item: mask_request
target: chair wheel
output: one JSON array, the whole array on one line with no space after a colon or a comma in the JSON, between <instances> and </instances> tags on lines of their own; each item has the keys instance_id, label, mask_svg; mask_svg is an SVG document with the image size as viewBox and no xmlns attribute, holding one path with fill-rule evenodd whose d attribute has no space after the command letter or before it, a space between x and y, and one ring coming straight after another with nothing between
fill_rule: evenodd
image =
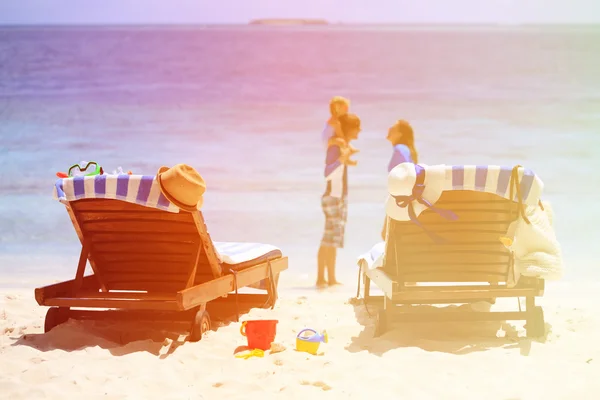
<instances>
[{"instance_id":1,"label":"chair wheel","mask_svg":"<svg viewBox=\"0 0 600 400\"><path fill-rule=\"evenodd\" d=\"M543 310L541 306L536 306L532 311L532 315L530 319L527 320L526 327L526 331L527 337L532 338L536 338L541 337L545 335L545 323Z\"/></svg>"},{"instance_id":2,"label":"chair wheel","mask_svg":"<svg viewBox=\"0 0 600 400\"><path fill-rule=\"evenodd\" d=\"M387 322L388 324L386 312L382 307L378 311L376 316L375 327L374 337L378 337L384 334L387 330Z\"/></svg>"},{"instance_id":3,"label":"chair wheel","mask_svg":"<svg viewBox=\"0 0 600 400\"><path fill-rule=\"evenodd\" d=\"M210 317L207 311L203 310L199 310L196 314L191 328L189 338L188 338L190 342L196 342L200 341L205 333L211 329Z\"/></svg>"},{"instance_id":4,"label":"chair wheel","mask_svg":"<svg viewBox=\"0 0 600 400\"><path fill-rule=\"evenodd\" d=\"M46 333L50 331L55 327L68 321L69 317L69 309L64 307L52 307L48 309L46 314L44 328L44 332Z\"/></svg>"}]
</instances>

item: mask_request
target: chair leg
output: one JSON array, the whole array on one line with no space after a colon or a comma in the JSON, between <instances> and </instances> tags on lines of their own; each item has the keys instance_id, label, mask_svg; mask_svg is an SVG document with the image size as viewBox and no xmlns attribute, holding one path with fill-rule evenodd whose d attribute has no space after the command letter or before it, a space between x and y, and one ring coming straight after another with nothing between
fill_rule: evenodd
<instances>
[{"instance_id":1,"label":"chair leg","mask_svg":"<svg viewBox=\"0 0 600 400\"><path fill-rule=\"evenodd\" d=\"M543 311L542 307L535 305L535 296L530 296L526 298L526 325L525 325L527 337L531 338L535 338L544 336L545 332L545 323Z\"/></svg>"},{"instance_id":2,"label":"chair leg","mask_svg":"<svg viewBox=\"0 0 600 400\"><path fill-rule=\"evenodd\" d=\"M384 298L384 303L383 307L379 309L376 318L374 337L378 337L382 335L388 331L391 324L393 320L393 311L395 306L391 300L386 296Z\"/></svg>"},{"instance_id":3,"label":"chair leg","mask_svg":"<svg viewBox=\"0 0 600 400\"><path fill-rule=\"evenodd\" d=\"M387 322L386 313L384 308L380 308L377 313L376 318L375 324L374 337L378 337L384 334L387 330Z\"/></svg>"},{"instance_id":4,"label":"chair leg","mask_svg":"<svg viewBox=\"0 0 600 400\"><path fill-rule=\"evenodd\" d=\"M393 318L394 311L396 308L395 304L392 302L393 301L386 296L384 298L384 308L388 322L392 320Z\"/></svg>"},{"instance_id":5,"label":"chair leg","mask_svg":"<svg viewBox=\"0 0 600 400\"><path fill-rule=\"evenodd\" d=\"M370 287L371 281L369 277L365 274L364 277L364 302L367 303L369 302L370 294Z\"/></svg>"},{"instance_id":6,"label":"chair leg","mask_svg":"<svg viewBox=\"0 0 600 400\"><path fill-rule=\"evenodd\" d=\"M358 271L357 288L356 299L359 299L360 297L360 289L361 279L362 271L362 267L360 267L359 266Z\"/></svg>"}]
</instances>

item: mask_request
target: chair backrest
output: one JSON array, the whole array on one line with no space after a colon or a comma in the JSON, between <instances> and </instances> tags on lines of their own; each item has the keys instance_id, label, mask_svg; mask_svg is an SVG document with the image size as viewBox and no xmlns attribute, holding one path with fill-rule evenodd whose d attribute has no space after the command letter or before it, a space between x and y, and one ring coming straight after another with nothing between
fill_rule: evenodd
<instances>
[{"instance_id":1,"label":"chair backrest","mask_svg":"<svg viewBox=\"0 0 600 400\"><path fill-rule=\"evenodd\" d=\"M386 254L383 269L399 283L410 282L436 283L443 282L506 282L513 262L510 251L498 240L506 234L509 224L517 218L518 204L494 194L472 191L445 191L436 204L436 208L449 209L460 217L454 221L445 219L431 210L424 211L417 219L430 231L446 240L442 243L435 243L422 228L409 221L396 221L388 218L388 238L386 244Z\"/></svg>"},{"instance_id":2,"label":"chair backrest","mask_svg":"<svg viewBox=\"0 0 600 400\"><path fill-rule=\"evenodd\" d=\"M206 282L220 275L220 264L217 259L201 213L195 214L184 212L174 213L117 200L107 199L82 199L69 202L74 226L81 238L90 242L90 258L100 279L109 290L124 290L158 292L171 292L185 289L197 258L198 262L193 284Z\"/></svg>"}]
</instances>

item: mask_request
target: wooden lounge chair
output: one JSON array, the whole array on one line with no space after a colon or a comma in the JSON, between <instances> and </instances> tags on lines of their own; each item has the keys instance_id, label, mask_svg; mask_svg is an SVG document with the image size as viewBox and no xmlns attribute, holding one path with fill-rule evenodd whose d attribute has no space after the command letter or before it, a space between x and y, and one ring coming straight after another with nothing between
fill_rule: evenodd
<instances>
[{"instance_id":1,"label":"wooden lounge chair","mask_svg":"<svg viewBox=\"0 0 600 400\"><path fill-rule=\"evenodd\" d=\"M206 308L208 303L235 292L229 299L245 302L255 300L259 305L273 306L277 298L277 286L279 273L287 268L288 261L279 250L271 246L248 244L232 245L223 242L221 248L244 248L250 251L250 259L237 251L237 262L228 264L223 252L218 253L209 235L201 212L171 212L174 206L156 193L153 177L132 178L128 188L146 185L154 206L136 204L149 202L138 195L124 195L122 200L115 199L104 193L105 198L90 198L98 195L93 193L94 182L84 182L95 178L88 177L68 183L69 189L63 187L64 181L57 182L58 197L65 205L82 246L75 279L35 289L35 297L39 305L51 306L46 315L45 332L71 318L79 319L113 317L188 320L191 325L188 340L198 341L212 324ZM260 286L267 289L267 294L237 294L239 288ZM74 308L93 308L129 310L125 313L71 309ZM92 275L84 276L87 260L93 271ZM85 183L84 194L76 192Z\"/></svg>"},{"instance_id":2,"label":"wooden lounge chair","mask_svg":"<svg viewBox=\"0 0 600 400\"><path fill-rule=\"evenodd\" d=\"M523 204L495 194L470 190L449 190L443 192L435 207L452 211L458 216L458 220L448 220L431 210L424 211L418 218L419 223L445 241L437 243L419 226L411 221L398 221L387 217L387 235L383 264L378 268L369 268L363 261L359 262L364 281L364 297L367 304L376 296L370 296L370 281L374 282L384 293L383 304L378 313L375 334L380 335L388 330L393 322L443 321L526 320L527 336L538 337L544 334L545 326L542 308L535 305L535 297L544 295L544 280L520 276L516 285L509 285L513 273L514 259L512 253L498 240L506 234L509 224L521 215ZM436 304L461 304L494 299L501 297L525 297L527 306L524 311L508 312L435 312L427 313L403 312L395 305Z\"/></svg>"}]
</instances>

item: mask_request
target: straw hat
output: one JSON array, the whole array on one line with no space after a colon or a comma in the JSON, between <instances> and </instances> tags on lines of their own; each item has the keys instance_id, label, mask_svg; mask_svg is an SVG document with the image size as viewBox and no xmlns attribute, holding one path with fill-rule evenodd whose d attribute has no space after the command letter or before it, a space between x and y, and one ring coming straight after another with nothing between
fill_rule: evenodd
<instances>
[{"instance_id":1,"label":"straw hat","mask_svg":"<svg viewBox=\"0 0 600 400\"><path fill-rule=\"evenodd\" d=\"M163 165L159 170L156 177L162 194L172 203L184 211L192 212L201 208L203 204L203 195L206 189L205 181L199 173L191 166L184 164L178 164L170 168Z\"/></svg>"},{"instance_id":2,"label":"straw hat","mask_svg":"<svg viewBox=\"0 0 600 400\"><path fill-rule=\"evenodd\" d=\"M398 165L391 170L388 176L388 190L389 194L386 204L386 214L395 220L402 221L409 221L409 204L411 204L417 217L428 207L417 200L419 197L433 205L438 201L446 185L446 165L428 166L424 164L416 164L406 162Z\"/></svg>"}]
</instances>

